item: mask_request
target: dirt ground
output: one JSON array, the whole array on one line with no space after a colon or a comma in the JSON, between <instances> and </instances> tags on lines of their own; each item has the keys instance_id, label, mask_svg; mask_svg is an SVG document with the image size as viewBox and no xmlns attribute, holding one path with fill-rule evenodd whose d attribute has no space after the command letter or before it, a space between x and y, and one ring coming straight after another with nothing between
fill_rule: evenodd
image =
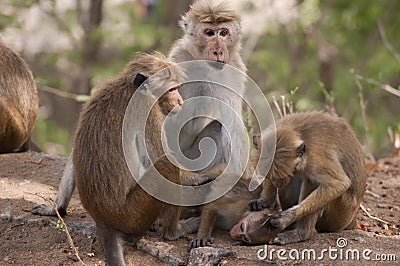
<instances>
[{"instance_id":1,"label":"dirt ground","mask_svg":"<svg viewBox=\"0 0 400 266\"><path fill-rule=\"evenodd\" d=\"M399 264L400 258L400 156L392 156L388 158L379 160L376 164L368 163L369 174L367 181L367 190L362 204L366 211L359 209L358 217L359 229L340 233L318 234L309 241L288 245L283 247L268 245L268 253L264 252L265 246L243 246L231 239L227 233L222 231L214 233L215 241L213 246L230 250L235 253L223 259L219 264L236 265L259 265L272 264L285 265L318 264L377 265L385 258L387 265ZM57 227L58 218L34 216L29 212L35 204L46 203L45 199L55 197L64 166L67 158L51 156L41 153L27 152L29 153L0 154L0 265L80 265L69 244L65 231ZM93 222L81 205L76 192L70 205L70 213L65 218L65 222L81 258L88 265L105 265L99 242L95 235ZM125 247L126 260L129 265L164 265L157 258L131 247ZM172 252L178 254L184 259L188 258L187 244L195 235L191 235L186 238L167 242L173 246ZM321 259L293 258L297 253L302 254L305 249L315 249L318 257L321 253L325 255ZM356 249L360 252L360 259L349 255L347 261L345 255ZM152 233L148 233L144 238L159 241L158 237ZM257 253L261 256L268 254L267 258L258 258ZM284 249L280 253L272 250ZM371 218L367 214L376 217Z\"/></svg>"}]
</instances>

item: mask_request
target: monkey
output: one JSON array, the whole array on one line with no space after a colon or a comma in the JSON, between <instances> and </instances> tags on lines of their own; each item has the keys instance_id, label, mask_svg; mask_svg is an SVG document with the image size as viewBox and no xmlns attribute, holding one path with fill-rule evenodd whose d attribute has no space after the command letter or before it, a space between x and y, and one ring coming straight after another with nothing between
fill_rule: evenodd
<instances>
[{"instance_id":1,"label":"monkey","mask_svg":"<svg viewBox=\"0 0 400 266\"><path fill-rule=\"evenodd\" d=\"M241 46L241 26L240 17L237 12L230 7L228 1L222 0L213 1L209 0L197 0L190 8L179 23L184 32L183 37L174 43L167 58L177 63L195 60L209 60L214 73L219 77L220 70L227 64L245 73L247 70L240 56ZM235 124L229 120L227 113L232 111L224 109L221 105L203 106L184 106L186 112L190 112L195 116L203 107L209 113L208 117L216 117L228 128L229 132L222 126L220 131L215 129L220 126L217 120L204 117L198 117L191 120L182 128L179 140L180 148L185 155L199 154L198 144L201 138L209 137L214 140L217 145L217 153L213 160L207 167L195 172L206 175L214 168L231 160L233 165L237 169L227 169L231 172L241 174L239 170L244 168L243 163L244 150L247 146L247 135L243 135ZM184 100L199 96L207 96L218 99L230 106L236 113L241 114L242 104L240 97L233 92L216 84L197 84L184 84L181 93ZM68 206L75 188L74 171L73 161L69 158L60 182L55 203L56 207L61 215L66 215ZM31 214L56 216L56 212L52 206L41 204L33 207ZM233 84L244 89L244 81L240 76L220 76ZM241 146L236 152L231 154L231 145L227 145L230 141ZM181 171L183 178L191 173ZM72 150L70 157L73 157L74 150ZM200 183L207 181L203 179ZM197 176L193 179L198 180Z\"/></svg>"},{"instance_id":2,"label":"monkey","mask_svg":"<svg viewBox=\"0 0 400 266\"><path fill-rule=\"evenodd\" d=\"M334 232L346 229L353 229L356 225L356 214L366 186L366 174L361 147L355 135L345 120L323 112L309 112L289 115L277 122L274 139L270 130L262 140L257 136L253 138L253 143L256 150L260 149L261 145L267 145L268 149L276 148L272 164L262 185L252 192L248 191L248 178L242 178L232 190L219 199L204 206L202 213L200 225L196 238L190 242L189 248L204 246L212 242L211 233L214 223L220 228L230 230L230 236L234 239L253 245L269 243L282 244L303 241L310 238L315 229L319 232ZM328 189L326 193L322 192L323 197L310 204L312 211L299 218L295 218L296 223L289 224L283 228L276 223L285 216L285 212L297 211L302 209L312 193L319 190ZM260 158L260 163L264 162L269 158ZM339 178L348 179L347 184ZM337 193L333 195L328 198L329 193ZM282 229L292 229L287 232ZM224 227L219 224L229 225ZM343 175L337 177L338 173Z\"/></svg>"},{"instance_id":3,"label":"monkey","mask_svg":"<svg viewBox=\"0 0 400 266\"><path fill-rule=\"evenodd\" d=\"M137 185L124 159L122 138L124 117L127 107L134 112L134 117L130 119L128 124L130 133L137 133L130 126L137 124L142 119L146 119L145 139L149 157L155 164L146 169L140 180L147 180L159 172L167 179L177 184L181 184L180 169L169 161L167 151L163 151L161 135L163 119L162 114L179 111L182 107L183 101L178 91L183 81L184 73L178 66L159 53L149 54L139 54L131 61L125 67L117 77L102 84L85 104L81 112L74 140L74 149L72 158L75 180L81 201L85 209L95 221L98 235L101 239L106 259L110 265L125 265L123 254L122 241L127 241L135 239L148 230L157 217L162 216L163 222L163 238L170 240L175 240L191 229L186 223L184 227L179 222L181 207L164 203L146 192L142 187ZM135 141L128 146L137 151L138 164L147 164L140 157L143 153L142 148ZM133 105L127 105L133 96L136 96ZM146 110L151 110L146 118ZM156 96L163 93L158 100Z\"/></svg>"},{"instance_id":4,"label":"monkey","mask_svg":"<svg viewBox=\"0 0 400 266\"><path fill-rule=\"evenodd\" d=\"M255 190L250 192L248 189L253 169L257 162L260 154L259 139L254 138L252 151L249 158L249 171L245 171L239 179L233 173L222 173L224 169L220 169L221 173L213 177L223 177L227 175L230 177L224 180L237 179L238 181L233 188L221 197L201 207L201 211L200 222L196 237L189 242L189 249L206 246L211 243L213 243L213 239L211 235L214 227L228 231L232 229L250 210L248 206L249 201L257 199L261 196L262 187L260 186ZM220 183L213 183L213 186L225 186L222 182ZM273 214L271 210L268 214Z\"/></svg>"},{"instance_id":5,"label":"monkey","mask_svg":"<svg viewBox=\"0 0 400 266\"><path fill-rule=\"evenodd\" d=\"M211 236L214 226L220 229L229 231L236 224L237 224L244 214L248 209L248 202L259 197L261 192L261 188L251 193L248 189L249 179L242 177L234 187L230 191L220 198L203 206L201 210L200 223L196 237L189 242L189 249L206 246L210 243L213 243L213 239Z\"/></svg>"},{"instance_id":6,"label":"monkey","mask_svg":"<svg viewBox=\"0 0 400 266\"><path fill-rule=\"evenodd\" d=\"M229 233L232 239L240 241L245 244L250 245L258 245L268 243L273 240L276 236L281 230L270 225L269 221L275 212L268 209L264 209L260 211L249 211L245 212L242 218L231 228Z\"/></svg>"},{"instance_id":7,"label":"monkey","mask_svg":"<svg viewBox=\"0 0 400 266\"><path fill-rule=\"evenodd\" d=\"M0 40L0 153L5 153L21 151L27 151L30 147L30 138L37 116L39 107L39 103L35 81L32 73L29 67L24 60Z\"/></svg>"},{"instance_id":8,"label":"monkey","mask_svg":"<svg viewBox=\"0 0 400 266\"><path fill-rule=\"evenodd\" d=\"M197 60L208 60L213 71L208 72L207 75L215 75L221 80L220 84L235 84L239 91L244 91L244 81L242 75L221 75L221 70L227 65L234 67L245 74L247 70L240 56L241 44L241 23L239 14L229 6L228 1L197 0L192 4L189 11L183 15L179 24L184 32L183 37L174 43L169 53L169 58L175 62L181 62ZM222 104L204 106L200 105L184 105L184 111L193 114L193 118L184 125L181 130L180 147L183 153L190 158L192 154L199 154L199 137L213 139L217 147L216 155L211 163L205 168L200 171L205 173L216 164L232 161L233 168L226 171L242 175L244 151L246 146L247 135L243 135L236 124L231 121L228 114L233 111L224 109ZM184 100L200 96L206 96L220 100L231 108L240 115L242 111L242 102L240 96L234 92L217 84L201 83L184 84L186 89L182 89L182 96ZM239 148L235 153L231 153L231 143L239 143ZM200 113L206 109L206 116L196 118L196 114ZM218 131L214 129L219 126L220 120L223 127Z\"/></svg>"},{"instance_id":9,"label":"monkey","mask_svg":"<svg viewBox=\"0 0 400 266\"><path fill-rule=\"evenodd\" d=\"M315 232L339 232L345 229L353 229L357 226L356 215L366 187L366 172L362 148L349 124L343 119L327 113L313 111L315 112L295 113L284 117L276 123L276 144L273 140L273 133L269 132L261 139L261 145L265 145L269 148L276 146L273 162L266 178L263 182L263 190L259 199L249 201L249 206L252 211L257 211L272 207L276 202L276 193L280 194L281 189L286 193L298 196L298 203L291 205L286 204L285 199L280 197L283 211L273 214L269 219L267 226L272 226L282 231L294 223L294 229L281 232L274 238L273 243L281 245L309 240ZM291 189L295 183L301 183L291 191L285 191L286 187ZM264 163L267 158L260 158L260 163Z\"/></svg>"}]
</instances>

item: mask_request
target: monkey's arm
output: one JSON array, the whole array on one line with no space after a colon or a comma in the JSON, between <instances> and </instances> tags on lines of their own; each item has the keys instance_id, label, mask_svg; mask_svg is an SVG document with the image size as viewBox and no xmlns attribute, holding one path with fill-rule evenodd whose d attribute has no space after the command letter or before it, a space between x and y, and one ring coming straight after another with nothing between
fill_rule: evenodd
<instances>
[{"instance_id":1,"label":"monkey's arm","mask_svg":"<svg viewBox=\"0 0 400 266\"><path fill-rule=\"evenodd\" d=\"M200 226L197 234L196 238L192 240L189 244L189 249L207 246L209 243L213 243L213 239L211 236L217 214L217 208L216 210L214 204L210 203L212 204L207 204L202 211Z\"/></svg>"},{"instance_id":2,"label":"monkey's arm","mask_svg":"<svg viewBox=\"0 0 400 266\"><path fill-rule=\"evenodd\" d=\"M300 203L290 208L275 215L271 219L271 225L280 229L284 229L288 226L306 215L314 213L321 209L330 202L346 192L351 187L351 179L345 174L340 165L337 161L338 166L323 169L316 175L309 176L302 184L299 201ZM313 184L317 184L317 188L310 193L310 187ZM329 169L337 169L337 172L329 171Z\"/></svg>"},{"instance_id":3,"label":"monkey's arm","mask_svg":"<svg viewBox=\"0 0 400 266\"><path fill-rule=\"evenodd\" d=\"M263 189L260 198L253 200L249 201L249 205L250 211L259 211L263 209L275 210L275 209L279 208L279 203L277 197L277 189L273 184L269 178L266 178L263 182Z\"/></svg>"},{"instance_id":4,"label":"monkey's arm","mask_svg":"<svg viewBox=\"0 0 400 266\"><path fill-rule=\"evenodd\" d=\"M55 201L55 204L60 215L63 216L67 214L67 209L76 185L75 183L73 163L72 162L72 151L66 166L62 177L60 182L57 197ZM32 208L31 212L33 214L47 216L56 216L56 212L53 206L48 206L44 204L40 204L42 205L37 205Z\"/></svg>"},{"instance_id":5,"label":"monkey's arm","mask_svg":"<svg viewBox=\"0 0 400 266\"><path fill-rule=\"evenodd\" d=\"M181 169L181 177L182 185L191 186L197 186L208 183L212 181L222 174L225 169L227 165L226 163L220 163L215 166L209 171L205 174L200 174Z\"/></svg>"}]
</instances>

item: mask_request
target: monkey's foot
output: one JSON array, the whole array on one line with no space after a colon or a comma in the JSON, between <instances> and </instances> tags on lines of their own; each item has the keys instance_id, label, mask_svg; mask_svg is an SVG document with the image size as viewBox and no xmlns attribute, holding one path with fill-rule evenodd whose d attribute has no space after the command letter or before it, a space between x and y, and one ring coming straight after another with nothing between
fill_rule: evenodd
<instances>
[{"instance_id":1,"label":"monkey's foot","mask_svg":"<svg viewBox=\"0 0 400 266\"><path fill-rule=\"evenodd\" d=\"M157 218L152 224L149 230L152 232L158 232L162 226L162 222L160 218Z\"/></svg>"},{"instance_id":2,"label":"monkey's foot","mask_svg":"<svg viewBox=\"0 0 400 266\"><path fill-rule=\"evenodd\" d=\"M309 231L305 230L293 229L294 230L285 231L277 235L272 242L274 244L281 245L285 245L291 243L301 242L310 239L313 233Z\"/></svg>"},{"instance_id":3,"label":"monkey's foot","mask_svg":"<svg viewBox=\"0 0 400 266\"><path fill-rule=\"evenodd\" d=\"M44 204L40 204L42 205L37 205L32 208L31 213L35 215L50 216L57 216L55 209L51 206L48 206ZM60 215L61 216L65 216L67 213L65 209L63 208L59 208L58 211Z\"/></svg>"},{"instance_id":4,"label":"monkey's foot","mask_svg":"<svg viewBox=\"0 0 400 266\"><path fill-rule=\"evenodd\" d=\"M211 236L205 236L207 237L197 238L193 239L189 244L189 249L201 247L208 246L206 245L211 244L215 241L214 240Z\"/></svg>"},{"instance_id":5,"label":"monkey's foot","mask_svg":"<svg viewBox=\"0 0 400 266\"><path fill-rule=\"evenodd\" d=\"M270 224L274 227L275 227L281 230L285 229L287 227L295 221L296 215L296 210L292 209L288 209L288 210L283 211L276 214L272 216L270 220Z\"/></svg>"}]
</instances>

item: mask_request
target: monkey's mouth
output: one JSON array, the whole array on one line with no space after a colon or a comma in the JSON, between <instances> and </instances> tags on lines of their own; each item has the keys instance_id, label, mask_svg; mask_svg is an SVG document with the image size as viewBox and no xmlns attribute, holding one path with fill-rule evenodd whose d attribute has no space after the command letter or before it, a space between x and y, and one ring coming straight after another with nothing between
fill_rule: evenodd
<instances>
[{"instance_id":1,"label":"monkey's mouth","mask_svg":"<svg viewBox=\"0 0 400 266\"><path fill-rule=\"evenodd\" d=\"M226 63L223 61L209 61L208 63L214 68L219 69L217 70L222 70L224 67Z\"/></svg>"},{"instance_id":2,"label":"monkey's mouth","mask_svg":"<svg viewBox=\"0 0 400 266\"><path fill-rule=\"evenodd\" d=\"M168 115L174 115L181 111L182 110L182 106L176 106L168 111Z\"/></svg>"}]
</instances>

